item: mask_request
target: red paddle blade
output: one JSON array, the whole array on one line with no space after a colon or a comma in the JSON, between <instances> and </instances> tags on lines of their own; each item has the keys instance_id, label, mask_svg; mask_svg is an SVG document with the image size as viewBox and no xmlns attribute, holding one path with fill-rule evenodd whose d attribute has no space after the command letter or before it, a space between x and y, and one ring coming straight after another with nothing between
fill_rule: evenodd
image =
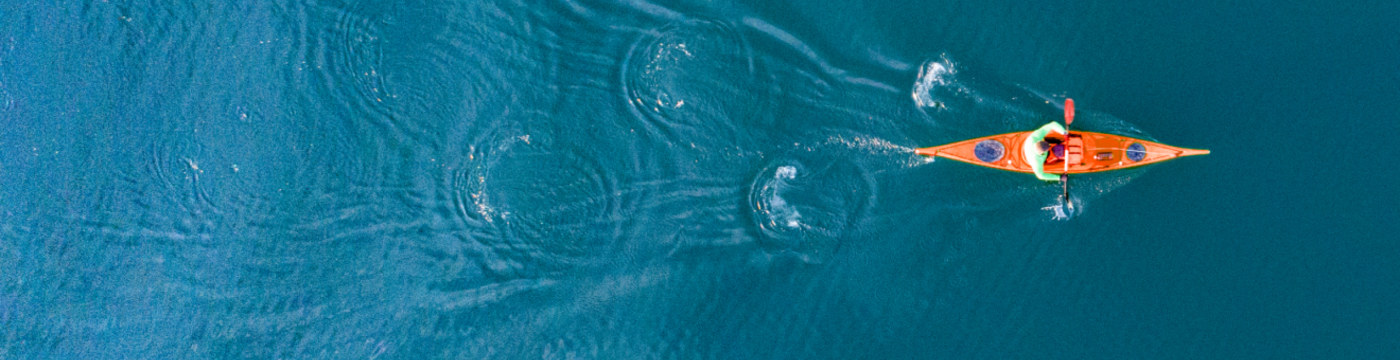
<instances>
[{"instance_id":1,"label":"red paddle blade","mask_svg":"<svg viewBox=\"0 0 1400 360\"><path fill-rule=\"evenodd\" d=\"M1067 98L1065 102L1064 110L1064 114L1065 124L1068 125L1072 122L1074 115L1074 103L1072 99Z\"/></svg>"}]
</instances>

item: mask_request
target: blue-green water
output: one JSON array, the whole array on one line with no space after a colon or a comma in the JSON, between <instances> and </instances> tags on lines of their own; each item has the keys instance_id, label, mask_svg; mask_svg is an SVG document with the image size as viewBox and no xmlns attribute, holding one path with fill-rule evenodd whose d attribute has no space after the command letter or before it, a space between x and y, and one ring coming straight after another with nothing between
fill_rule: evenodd
<instances>
[{"instance_id":1,"label":"blue-green water","mask_svg":"<svg viewBox=\"0 0 1400 360\"><path fill-rule=\"evenodd\" d=\"M670 358L760 359L775 358L1394 358L1400 355L1400 252L1396 148L1400 119L1400 2L929 2L521 1L44 2L17 0L0 4L0 358L463 358ZM1076 129L1119 133L1213 151L1212 155L1072 179L1075 211L1058 208L1059 187L1022 175L918 157L911 149L997 133L1028 130L1057 118L1066 95L1077 101Z\"/></svg>"}]
</instances>

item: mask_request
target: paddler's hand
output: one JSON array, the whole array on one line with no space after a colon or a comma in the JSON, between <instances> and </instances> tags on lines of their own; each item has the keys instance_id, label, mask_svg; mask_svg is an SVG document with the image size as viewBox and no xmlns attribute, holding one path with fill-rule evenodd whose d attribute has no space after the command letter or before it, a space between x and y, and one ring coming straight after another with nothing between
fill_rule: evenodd
<instances>
[{"instance_id":1,"label":"paddler's hand","mask_svg":"<svg viewBox=\"0 0 1400 360\"><path fill-rule=\"evenodd\" d=\"M1066 182L1067 180L1067 174L1060 174L1059 181L1062 182Z\"/></svg>"}]
</instances>

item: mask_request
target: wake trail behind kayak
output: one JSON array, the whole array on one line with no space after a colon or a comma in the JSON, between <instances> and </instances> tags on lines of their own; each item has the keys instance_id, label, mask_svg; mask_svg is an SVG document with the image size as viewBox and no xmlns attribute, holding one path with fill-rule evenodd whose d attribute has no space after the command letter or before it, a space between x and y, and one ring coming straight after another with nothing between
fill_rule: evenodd
<instances>
[{"instance_id":1,"label":"wake trail behind kayak","mask_svg":"<svg viewBox=\"0 0 1400 360\"><path fill-rule=\"evenodd\" d=\"M891 167L908 168L932 162L935 158L916 155L916 148L909 146L898 145L888 140L872 136L850 135L841 134L828 137L822 145L824 147L838 147L856 151L868 162L885 162L885 164L870 164L882 167Z\"/></svg>"}]
</instances>

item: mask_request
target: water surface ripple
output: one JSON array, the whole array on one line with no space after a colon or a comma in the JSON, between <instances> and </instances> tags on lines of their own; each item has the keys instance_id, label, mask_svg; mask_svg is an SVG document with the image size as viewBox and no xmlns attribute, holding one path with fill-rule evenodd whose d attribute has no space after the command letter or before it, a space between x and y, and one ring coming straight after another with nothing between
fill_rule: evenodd
<instances>
[{"instance_id":1,"label":"water surface ripple","mask_svg":"<svg viewBox=\"0 0 1400 360\"><path fill-rule=\"evenodd\" d=\"M1038 304L1016 290L1056 281L1084 295L1094 290L1062 267L1075 247L1059 241L1028 241L1020 229L1059 239L1054 203L1056 187L915 156L912 149L990 133L1024 130L1054 119L1058 97L1010 81L980 80L939 49L902 49L895 44L856 46L810 22L810 11L727 2L572 1L280 1L225 4L102 1L24 6L0 14L0 119L6 119L0 234L0 357L37 358L865 358L887 349L938 348L937 354L983 356L996 350L964 344L1029 337ZM1089 210L1098 198L1143 173L1136 171L1078 179L1073 196ZM1120 118L1085 110L1075 126L1142 135Z\"/></svg>"}]
</instances>

